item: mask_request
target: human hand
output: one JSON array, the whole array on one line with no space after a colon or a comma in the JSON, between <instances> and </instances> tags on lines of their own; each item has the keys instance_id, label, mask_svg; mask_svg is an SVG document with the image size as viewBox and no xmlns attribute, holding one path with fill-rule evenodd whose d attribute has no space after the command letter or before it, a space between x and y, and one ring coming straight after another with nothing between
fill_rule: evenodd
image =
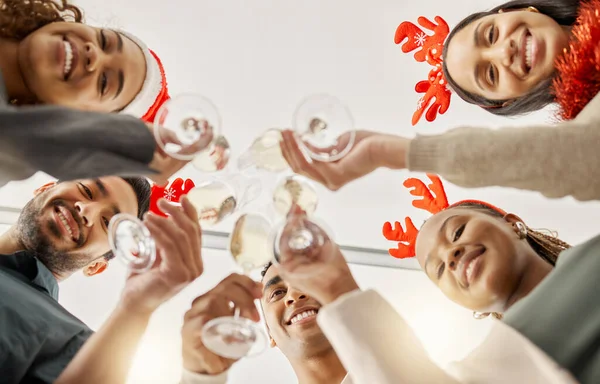
<instances>
[{"instance_id":1,"label":"human hand","mask_svg":"<svg viewBox=\"0 0 600 384\"><path fill-rule=\"evenodd\" d=\"M283 229L279 242L279 264L274 265L282 278L292 286L314 298L323 305L334 301L343 294L359 289L358 285L354 279L347 263L337 244L333 242L323 229L302 214L288 216L288 221ZM299 226L311 232L315 241L314 245L300 251L295 250L290 247L290 237Z\"/></svg>"},{"instance_id":2,"label":"human hand","mask_svg":"<svg viewBox=\"0 0 600 384\"><path fill-rule=\"evenodd\" d=\"M121 300L123 307L129 310L149 315L163 303L171 298L203 273L203 262L201 256L201 231L196 210L185 195L181 200L181 207L170 204L164 199L159 200L158 206L169 217L161 217L150 213L145 216L144 223L150 232L156 244L157 259L151 269L140 274L131 273L126 282Z\"/></svg>"},{"instance_id":3,"label":"human hand","mask_svg":"<svg viewBox=\"0 0 600 384\"><path fill-rule=\"evenodd\" d=\"M300 147L293 131L287 130L282 132L281 149L284 157L293 171L320 183L329 189L335 191L352 181L368 174L380 167L389 166L391 159L387 158L393 156L403 160L405 155L402 150L402 144L407 148L408 140L395 136L366 131L356 131L356 137L353 147L346 155L336 162L322 162L314 160L309 161L304 154ZM388 147L392 143L401 144L397 154L389 154ZM340 140L348 139L349 133L340 136Z\"/></svg>"},{"instance_id":4,"label":"human hand","mask_svg":"<svg viewBox=\"0 0 600 384\"><path fill-rule=\"evenodd\" d=\"M216 355L204 346L202 336L203 325L215 318L233 315L234 309L230 306L230 302L234 303L235 308L239 308L241 316L259 322L260 317L254 301L262 296L262 284L254 281L245 275L231 274L212 289L194 300L191 309L185 314L183 327L181 332L182 338L182 351L184 368L192 372L211 375L216 375L229 369L236 361Z\"/></svg>"}]
</instances>

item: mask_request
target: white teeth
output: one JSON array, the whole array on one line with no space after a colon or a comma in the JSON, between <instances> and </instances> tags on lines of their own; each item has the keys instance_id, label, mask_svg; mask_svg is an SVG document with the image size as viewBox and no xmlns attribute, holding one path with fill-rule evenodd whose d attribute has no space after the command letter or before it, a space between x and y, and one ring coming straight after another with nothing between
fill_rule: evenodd
<instances>
[{"instance_id":1,"label":"white teeth","mask_svg":"<svg viewBox=\"0 0 600 384\"><path fill-rule=\"evenodd\" d=\"M64 216L60 211L58 214L58 215L65 228L67 228L68 231L71 236L72 238L73 236L73 232L71 228L68 223L68 222Z\"/></svg>"},{"instance_id":2,"label":"white teeth","mask_svg":"<svg viewBox=\"0 0 600 384\"><path fill-rule=\"evenodd\" d=\"M467 280L469 281L471 280L471 276L474 268L475 262L475 260L471 260L469 263L469 264L466 271Z\"/></svg>"},{"instance_id":3,"label":"white teeth","mask_svg":"<svg viewBox=\"0 0 600 384\"><path fill-rule=\"evenodd\" d=\"M525 62L527 67L531 69L532 63L532 50L531 52L532 46L532 36L527 36L526 40L525 49Z\"/></svg>"},{"instance_id":4,"label":"white teeth","mask_svg":"<svg viewBox=\"0 0 600 384\"><path fill-rule=\"evenodd\" d=\"M68 74L71 69L73 56L73 53L71 45L68 41L63 41L63 42L65 49L65 63L63 71L65 76Z\"/></svg>"},{"instance_id":5,"label":"white teeth","mask_svg":"<svg viewBox=\"0 0 600 384\"><path fill-rule=\"evenodd\" d=\"M299 321L311 316L316 316L317 312L314 310L308 310L294 316L289 323L294 324Z\"/></svg>"}]
</instances>

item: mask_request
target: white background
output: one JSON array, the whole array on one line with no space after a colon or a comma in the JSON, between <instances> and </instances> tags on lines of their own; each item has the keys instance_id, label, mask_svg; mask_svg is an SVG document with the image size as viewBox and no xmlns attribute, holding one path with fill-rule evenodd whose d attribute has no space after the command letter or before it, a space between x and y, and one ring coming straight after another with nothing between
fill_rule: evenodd
<instances>
[{"instance_id":1,"label":"white background","mask_svg":"<svg viewBox=\"0 0 600 384\"><path fill-rule=\"evenodd\" d=\"M455 98L448 112L432 124L424 120L413 128L410 123L418 98L413 87L430 69L424 64L415 62L411 54L404 54L393 40L395 29L404 20L416 21L418 15L444 17L451 26L472 11L485 9L497 4L489 0L428 0L419 2L394 0L252 0L173 0L169 1L127 0L81 0L89 21L106 27L123 28L145 40L161 57L167 72L171 94L198 92L212 99L223 115L224 127L235 156L256 136L269 127L288 127L297 102L309 93L328 92L344 100L352 110L358 127L409 136L441 132L461 125L516 126L532 122L546 123L549 115L542 113L515 120L496 118ZM413 325L436 360L442 364L463 354L484 335L489 322L472 321L470 314L445 300L420 272L356 266L353 270L363 287L377 287ZM410 173L381 170L334 193L319 187L320 203L317 213L334 229L338 241L342 244L385 249L392 245L381 237L382 222L400 220L409 215L418 222L428 216L410 206L411 198L401 184ZM183 313L194 296L207 290L234 268L225 252L211 251L205 253L207 271L200 280L156 314L132 375L132 383L172 383L177 381L180 367L179 328ZM467 198L483 199L519 215L532 227L558 230L562 239L577 244L597 233L598 203L578 203L571 199L549 200L536 193L496 188L468 190L446 185L449 202ZM123 281L124 269L115 263L104 276L88 279L77 276L64 283L61 292L61 302L95 328L104 320L117 299ZM294 383L295 379L285 359L275 350L264 355L238 364L232 375L231 383ZM21 207L29 198L32 190L46 181L47 176L39 175L33 179L0 189L2 205ZM191 169L184 169L180 175L199 181L205 176ZM233 223L226 221L217 229L228 231ZM269 195L265 192L262 203L266 203Z\"/></svg>"}]
</instances>

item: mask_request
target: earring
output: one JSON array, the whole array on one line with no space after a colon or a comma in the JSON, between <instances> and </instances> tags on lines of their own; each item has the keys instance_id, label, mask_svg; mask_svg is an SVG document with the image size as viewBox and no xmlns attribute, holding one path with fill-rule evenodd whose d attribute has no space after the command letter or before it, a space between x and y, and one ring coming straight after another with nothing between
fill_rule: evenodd
<instances>
[{"instance_id":1,"label":"earring","mask_svg":"<svg viewBox=\"0 0 600 384\"><path fill-rule=\"evenodd\" d=\"M473 318L477 320L481 320L487 318L490 314L491 313L485 312L479 312L473 311Z\"/></svg>"},{"instance_id":2,"label":"earring","mask_svg":"<svg viewBox=\"0 0 600 384\"><path fill-rule=\"evenodd\" d=\"M539 13L539 11L536 7L530 6L526 9L528 12Z\"/></svg>"},{"instance_id":3,"label":"earring","mask_svg":"<svg viewBox=\"0 0 600 384\"><path fill-rule=\"evenodd\" d=\"M514 224L518 232L518 235L520 239L524 239L526 238L528 233L527 228L524 223L518 221Z\"/></svg>"}]
</instances>

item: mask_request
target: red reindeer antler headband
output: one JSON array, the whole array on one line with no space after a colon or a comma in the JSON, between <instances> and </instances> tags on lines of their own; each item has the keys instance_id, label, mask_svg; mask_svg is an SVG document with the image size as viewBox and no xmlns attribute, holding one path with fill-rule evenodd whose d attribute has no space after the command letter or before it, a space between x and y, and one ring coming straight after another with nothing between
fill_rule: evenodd
<instances>
[{"instance_id":1,"label":"red reindeer antler headband","mask_svg":"<svg viewBox=\"0 0 600 384\"><path fill-rule=\"evenodd\" d=\"M408 188L413 196L423 197L422 199L414 200L411 204L417 208L423 209L433 214L438 213L446 209L467 203L479 204L492 209L506 216L504 211L486 202L475 200L463 200L451 205L448 204L447 196L440 178L432 174L426 174L432 182L427 187L423 181L416 178L409 178L402 184ZM405 222L406 232L402 227L401 222L396 221L393 228L391 222L386 222L383 227L383 235L387 240L399 242L396 248L389 249L389 254L396 258L410 258L415 256L415 243L419 232L413 223L410 217L406 217Z\"/></svg>"},{"instance_id":2,"label":"red reindeer antler headband","mask_svg":"<svg viewBox=\"0 0 600 384\"><path fill-rule=\"evenodd\" d=\"M419 62L426 62L434 67L429 72L427 80L419 81L415 87L416 92L424 95L419 98L416 110L412 118L412 126L416 125L424 113L427 121L431 122L435 120L438 113L443 114L449 109L451 93L447 87L447 83L442 70L442 54L445 40L449 33L449 27L445 20L438 16L434 19L437 25L421 15L417 20L421 26L433 32L433 35L427 35L419 26L407 21L400 24L395 33L395 44L404 43L401 50L405 53L417 50L414 55L415 60Z\"/></svg>"},{"instance_id":3,"label":"red reindeer antler headband","mask_svg":"<svg viewBox=\"0 0 600 384\"><path fill-rule=\"evenodd\" d=\"M158 207L158 199L164 198L172 202L179 202L182 196L188 193L195 185L191 179L184 180L180 178L176 178L170 185L166 185L162 187L153 184L151 188L150 206L148 210L160 216L167 217Z\"/></svg>"}]
</instances>

